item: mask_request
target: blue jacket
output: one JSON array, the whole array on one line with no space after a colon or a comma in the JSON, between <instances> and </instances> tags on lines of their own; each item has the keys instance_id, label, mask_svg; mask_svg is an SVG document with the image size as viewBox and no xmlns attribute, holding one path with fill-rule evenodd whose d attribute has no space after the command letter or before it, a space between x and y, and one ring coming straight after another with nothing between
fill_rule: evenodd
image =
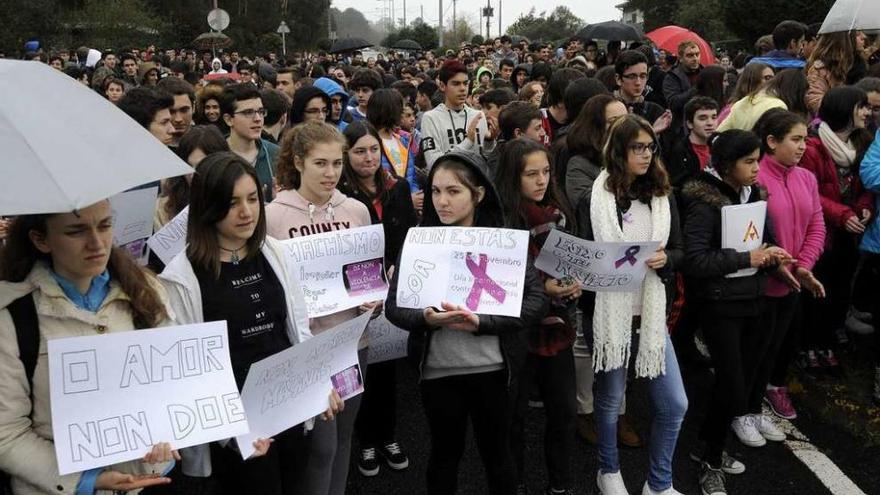
<instances>
[{"instance_id":1,"label":"blue jacket","mask_svg":"<svg viewBox=\"0 0 880 495\"><path fill-rule=\"evenodd\" d=\"M328 123L335 124L340 132L344 131L348 124L345 120L346 113L348 112L348 105L350 96L340 85L330 78L322 77L314 81L314 86L320 89L332 99L333 97L338 95L342 97L342 111L339 120L335 121L331 120L333 115L328 115L327 119Z\"/></svg>"},{"instance_id":2,"label":"blue jacket","mask_svg":"<svg viewBox=\"0 0 880 495\"><path fill-rule=\"evenodd\" d=\"M863 186L875 194L875 215L862 238L860 249L876 254L880 254L880 221L877 216L876 212L880 212L880 132L879 130L872 144L866 153L860 165L860 176Z\"/></svg>"},{"instance_id":3,"label":"blue jacket","mask_svg":"<svg viewBox=\"0 0 880 495\"><path fill-rule=\"evenodd\" d=\"M803 69L807 63L803 60L793 56L785 50L774 50L761 57L755 57L750 59L748 63L763 63L770 66L777 71L783 69L794 68Z\"/></svg>"}]
</instances>

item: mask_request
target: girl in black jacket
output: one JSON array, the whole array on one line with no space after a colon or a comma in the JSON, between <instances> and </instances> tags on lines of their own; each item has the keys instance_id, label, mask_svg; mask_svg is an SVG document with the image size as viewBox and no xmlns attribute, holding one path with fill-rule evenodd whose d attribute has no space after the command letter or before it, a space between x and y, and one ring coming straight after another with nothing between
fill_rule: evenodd
<instances>
[{"instance_id":1,"label":"girl in black jacket","mask_svg":"<svg viewBox=\"0 0 880 495\"><path fill-rule=\"evenodd\" d=\"M763 199L762 191L755 183L758 171L760 140L749 131L731 130L715 135L711 141L711 165L702 173L685 185L682 192L687 211L684 224L685 254L685 272L689 286L693 287L704 337L712 358L716 380L710 406L702 427L701 438L706 443L704 451L693 456L702 461L700 483L704 493L715 493L724 489L724 473L739 474L745 469L744 464L724 454L724 443L732 420L736 432L737 417L747 417L747 398L754 383L756 366L768 344L766 328L762 319L762 303L766 276L763 271L744 276L729 276L741 269L770 267L790 260L791 256L780 247L768 247L771 237L770 223L765 221L762 246L745 253L722 247L722 207L757 202ZM754 442L765 440L761 437Z\"/></svg>"},{"instance_id":2,"label":"girl in black jacket","mask_svg":"<svg viewBox=\"0 0 880 495\"><path fill-rule=\"evenodd\" d=\"M517 388L516 378L525 359L526 349L523 330L534 324L547 312L547 297L533 268L527 269L520 318L476 314L460 306L443 302L443 311L435 308L411 309L398 307L396 301L399 271L395 270L386 304L386 315L391 322L409 332L410 357L420 360L420 389L431 434L431 453L427 469L427 494L432 495L453 495L457 489L457 470L465 445L467 422L470 417L476 442L487 473L490 494L507 495L515 493L515 481L509 449L509 403ZM499 199L492 184L482 171L485 167L480 156L452 151L441 157L431 169L425 194L424 215L421 226L504 227L505 223Z\"/></svg>"},{"instance_id":3,"label":"girl in black jacket","mask_svg":"<svg viewBox=\"0 0 880 495\"><path fill-rule=\"evenodd\" d=\"M409 184L405 179L395 178L381 166L381 139L375 128L366 121L357 121L349 125L344 133L349 148L344 157L343 177L338 188L346 195L359 200L367 206L373 224L382 223L385 235L385 254L386 266L396 260L400 252L408 229L417 224L417 216L412 202ZM387 361L367 365L365 390L354 428L360 444L360 454L357 460L360 473L365 476L376 476L380 471L379 457L392 469L399 470L407 468L410 462L395 438L396 416L396 361Z\"/></svg>"}]
</instances>

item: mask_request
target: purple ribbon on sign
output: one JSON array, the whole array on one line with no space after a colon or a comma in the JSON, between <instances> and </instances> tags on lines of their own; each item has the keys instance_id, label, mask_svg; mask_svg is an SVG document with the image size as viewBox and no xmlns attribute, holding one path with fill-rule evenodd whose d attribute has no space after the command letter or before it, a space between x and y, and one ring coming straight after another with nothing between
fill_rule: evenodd
<instances>
[{"instance_id":1,"label":"purple ribbon on sign","mask_svg":"<svg viewBox=\"0 0 880 495\"><path fill-rule=\"evenodd\" d=\"M479 264L475 263L471 258L471 252L466 255L466 265L468 269L474 277L474 283L470 292L466 300L466 306L472 311L476 311L479 306L480 296L485 289L492 297L500 303L503 303L506 297L506 291L487 275L486 271L488 267L488 256L485 254L479 254Z\"/></svg>"},{"instance_id":2,"label":"purple ribbon on sign","mask_svg":"<svg viewBox=\"0 0 880 495\"><path fill-rule=\"evenodd\" d=\"M640 250L640 246L632 246L626 250L622 258L614 262L615 269L618 269L628 261L631 265L635 265L637 261L635 256Z\"/></svg>"}]
</instances>

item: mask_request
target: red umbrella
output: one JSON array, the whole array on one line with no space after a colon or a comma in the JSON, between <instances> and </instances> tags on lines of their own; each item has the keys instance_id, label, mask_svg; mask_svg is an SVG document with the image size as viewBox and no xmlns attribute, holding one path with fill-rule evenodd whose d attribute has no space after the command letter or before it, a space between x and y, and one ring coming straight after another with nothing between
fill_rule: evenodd
<instances>
[{"instance_id":1,"label":"red umbrella","mask_svg":"<svg viewBox=\"0 0 880 495\"><path fill-rule=\"evenodd\" d=\"M690 40L696 42L700 48L701 53L700 58L701 62L704 66L711 65L716 63L714 52L711 45L694 32L678 26L672 25L656 29L646 34L646 37L652 41L659 48L667 51L677 56L678 45L682 42Z\"/></svg>"}]
</instances>

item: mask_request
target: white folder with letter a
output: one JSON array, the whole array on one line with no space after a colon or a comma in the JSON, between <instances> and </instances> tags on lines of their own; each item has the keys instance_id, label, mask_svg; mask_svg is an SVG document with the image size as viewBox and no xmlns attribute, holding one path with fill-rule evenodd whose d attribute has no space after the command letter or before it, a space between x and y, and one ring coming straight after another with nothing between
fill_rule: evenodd
<instances>
[{"instance_id":1,"label":"white folder with letter a","mask_svg":"<svg viewBox=\"0 0 880 495\"><path fill-rule=\"evenodd\" d=\"M752 203L739 205L724 206L721 210L722 220L722 238L721 247L727 249L733 249L739 252L747 252L762 246L767 206L766 200ZM727 278L751 276L757 273L758 268L746 268L726 275Z\"/></svg>"}]
</instances>

